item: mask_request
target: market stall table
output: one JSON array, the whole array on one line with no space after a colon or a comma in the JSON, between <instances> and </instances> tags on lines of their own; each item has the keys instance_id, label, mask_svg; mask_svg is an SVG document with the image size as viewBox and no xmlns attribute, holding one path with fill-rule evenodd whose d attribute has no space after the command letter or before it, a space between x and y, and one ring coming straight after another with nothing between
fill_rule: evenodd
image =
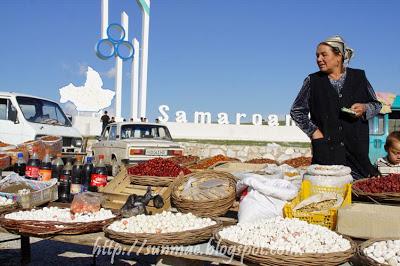
<instances>
[{"instance_id":1,"label":"market stall table","mask_svg":"<svg viewBox=\"0 0 400 266\"><path fill-rule=\"evenodd\" d=\"M159 254L162 252L167 253L167 251L157 247L152 247L149 249L146 247L135 246L120 244L105 237L103 232L95 233L79 235L59 235L51 237L47 237L43 239L87 246L93 247L94 253L93 255L95 264L95 257L103 252L103 246L106 253L108 250L110 253L115 252L115 256L132 254L139 255L159 255L184 259L205 261L215 263L233 265L243 265L237 260L230 260L230 258L220 253L208 243L189 246L183 246L180 253L180 250L172 249L168 250L169 254ZM21 236L21 263L29 263L30 259L30 237ZM7 233L7 231L0 227L0 233ZM121 252L119 255L118 250L113 248L120 248Z\"/></svg>"}]
</instances>

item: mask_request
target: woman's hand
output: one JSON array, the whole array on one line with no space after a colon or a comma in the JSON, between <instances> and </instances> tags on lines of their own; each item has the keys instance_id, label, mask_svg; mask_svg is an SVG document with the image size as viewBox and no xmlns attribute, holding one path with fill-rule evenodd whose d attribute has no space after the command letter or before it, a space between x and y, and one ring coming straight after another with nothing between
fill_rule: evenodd
<instances>
[{"instance_id":1,"label":"woman's hand","mask_svg":"<svg viewBox=\"0 0 400 266\"><path fill-rule=\"evenodd\" d=\"M355 117L361 117L366 111L366 105L361 103L356 103L352 105L350 109L356 113Z\"/></svg>"},{"instance_id":2,"label":"woman's hand","mask_svg":"<svg viewBox=\"0 0 400 266\"><path fill-rule=\"evenodd\" d=\"M312 140L319 139L325 138L324 137L324 136L322 132L318 129L312 134Z\"/></svg>"}]
</instances>

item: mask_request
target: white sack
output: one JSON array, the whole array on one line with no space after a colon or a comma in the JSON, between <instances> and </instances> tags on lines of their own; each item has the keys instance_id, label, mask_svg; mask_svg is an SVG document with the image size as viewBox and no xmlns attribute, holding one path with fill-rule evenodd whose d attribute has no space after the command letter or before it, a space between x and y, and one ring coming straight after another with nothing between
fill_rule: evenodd
<instances>
[{"instance_id":1,"label":"white sack","mask_svg":"<svg viewBox=\"0 0 400 266\"><path fill-rule=\"evenodd\" d=\"M257 220L272 218L278 216L283 216L283 208L286 201L281 200L266 196L262 194L255 190L251 189L248 193L243 199L240 203L239 207L238 216L239 223L252 222L259 221Z\"/></svg>"}]
</instances>

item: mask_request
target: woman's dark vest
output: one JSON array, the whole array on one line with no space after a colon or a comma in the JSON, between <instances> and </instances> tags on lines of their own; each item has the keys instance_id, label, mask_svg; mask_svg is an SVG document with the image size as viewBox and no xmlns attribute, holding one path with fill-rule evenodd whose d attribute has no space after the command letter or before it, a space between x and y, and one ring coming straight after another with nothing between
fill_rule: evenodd
<instances>
[{"instance_id":1,"label":"woman's dark vest","mask_svg":"<svg viewBox=\"0 0 400 266\"><path fill-rule=\"evenodd\" d=\"M340 110L343 106L349 108L355 103L367 103L373 101L368 91L368 83L364 71L355 69L347 68L345 83L339 94L331 84L327 75L321 72L317 72L310 75L310 82L311 88L310 93L309 104L312 123L313 122L322 132L325 138L312 141L313 155L313 163L333 165L332 164L351 166L352 170L357 172L363 176L371 175L372 167L368 157L369 147L369 132L368 121L361 118L356 118Z\"/></svg>"}]
</instances>

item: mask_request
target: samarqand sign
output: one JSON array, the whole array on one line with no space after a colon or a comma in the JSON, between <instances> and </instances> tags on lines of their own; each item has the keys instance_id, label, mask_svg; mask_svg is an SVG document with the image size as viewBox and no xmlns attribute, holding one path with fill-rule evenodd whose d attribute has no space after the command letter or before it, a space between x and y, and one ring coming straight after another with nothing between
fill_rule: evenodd
<instances>
[{"instance_id":1,"label":"samarqand sign","mask_svg":"<svg viewBox=\"0 0 400 266\"><path fill-rule=\"evenodd\" d=\"M267 115L265 121L261 114L252 114L249 118L251 117L251 121L253 125L263 125L263 122L270 126L280 126L279 122L278 115L272 114ZM212 124L212 116L210 112L203 112L195 111L194 116L193 123L200 124ZM158 109L160 114L158 118L160 122L165 123L169 121L170 117L168 113L170 109L168 105L160 105ZM226 125L232 124L229 116L228 113L221 112L217 114L217 124ZM185 111L175 111L175 122L180 123L187 123L189 122ZM237 113L233 116L234 124L239 125L242 123L242 119L248 117L246 113ZM284 126L293 126L295 125L290 116L291 115L285 115L285 121Z\"/></svg>"}]
</instances>

